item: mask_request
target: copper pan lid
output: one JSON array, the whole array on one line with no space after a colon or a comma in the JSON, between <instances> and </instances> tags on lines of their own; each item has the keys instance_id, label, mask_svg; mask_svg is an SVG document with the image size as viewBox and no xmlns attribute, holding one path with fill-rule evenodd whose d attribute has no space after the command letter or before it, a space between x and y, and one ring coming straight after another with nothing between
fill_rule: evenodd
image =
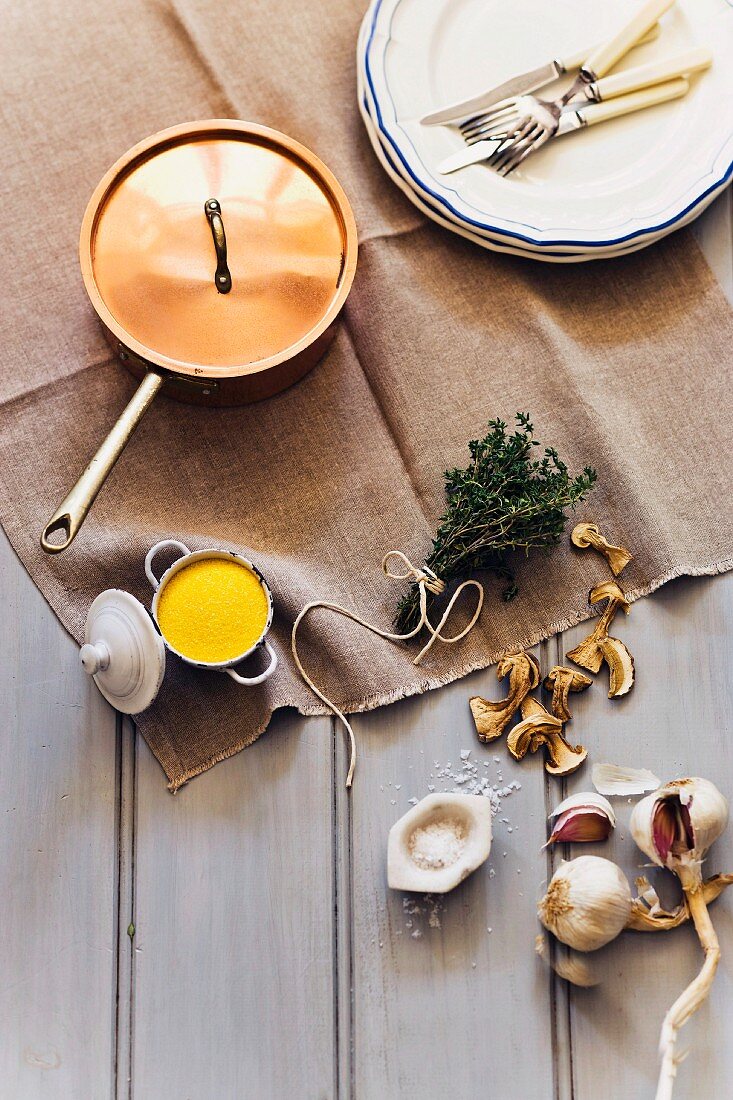
<instances>
[{"instance_id":1,"label":"copper pan lid","mask_svg":"<svg viewBox=\"0 0 733 1100\"><path fill-rule=\"evenodd\" d=\"M348 201L338 182L317 157L299 143L270 128L233 120L212 120L172 127L136 145L109 170L90 200L81 228L80 259L86 290L103 323L127 348L146 361L180 374L219 377L239 376L265 370L293 357L316 340L334 320L349 293L356 265L356 228Z\"/></svg>"}]
</instances>

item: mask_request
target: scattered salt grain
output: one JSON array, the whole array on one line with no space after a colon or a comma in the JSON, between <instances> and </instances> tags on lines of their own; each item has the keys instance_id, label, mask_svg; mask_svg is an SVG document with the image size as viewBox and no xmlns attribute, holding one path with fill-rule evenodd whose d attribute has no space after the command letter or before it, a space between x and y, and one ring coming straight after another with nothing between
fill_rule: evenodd
<instances>
[{"instance_id":1,"label":"scattered salt grain","mask_svg":"<svg viewBox=\"0 0 733 1100\"><path fill-rule=\"evenodd\" d=\"M408 799L408 804L412 805L416 805L418 801L419 800L415 797L411 797L413 798Z\"/></svg>"}]
</instances>

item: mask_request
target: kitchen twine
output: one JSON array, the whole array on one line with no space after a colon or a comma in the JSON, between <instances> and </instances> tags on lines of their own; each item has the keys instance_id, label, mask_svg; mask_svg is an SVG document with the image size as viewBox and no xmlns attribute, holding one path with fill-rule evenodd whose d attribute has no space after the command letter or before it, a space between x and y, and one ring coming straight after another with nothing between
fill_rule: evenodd
<instances>
[{"instance_id":1,"label":"kitchen twine","mask_svg":"<svg viewBox=\"0 0 733 1100\"><path fill-rule=\"evenodd\" d=\"M343 606L327 601L316 601L306 604L298 615L293 625L291 640L292 654L299 673L313 692L333 713L342 723L348 733L350 744L350 762L345 787L351 788L355 769L357 752L354 732L348 720L339 708L321 692L305 671L297 651L297 632L299 626L309 612L319 608L329 610L344 616L384 639L392 641L407 641L413 638L425 627L430 632L430 638L412 662L418 666L437 640L450 644L455 644L464 638L475 625L481 612L484 599L484 588L478 581L471 579L462 582L456 589L446 607L436 628L430 623L427 613L427 590L438 596L445 591L446 585L427 565L420 568L413 565L404 553L393 549L385 555L382 561L382 570L389 579L408 580L418 584L420 605L420 620L413 630L405 634L392 633L375 626ZM451 637L442 635L441 631L462 591L470 586L478 589L478 601L472 618L461 632ZM397 559L407 570L403 573L389 572L390 559Z\"/></svg>"}]
</instances>

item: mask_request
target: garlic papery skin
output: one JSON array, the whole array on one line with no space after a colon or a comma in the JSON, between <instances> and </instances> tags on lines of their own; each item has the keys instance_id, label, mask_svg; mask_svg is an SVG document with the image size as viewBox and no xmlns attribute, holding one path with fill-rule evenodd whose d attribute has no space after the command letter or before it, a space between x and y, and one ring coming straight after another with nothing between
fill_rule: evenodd
<instances>
[{"instance_id":1,"label":"garlic papery skin","mask_svg":"<svg viewBox=\"0 0 733 1100\"><path fill-rule=\"evenodd\" d=\"M547 892L538 905L538 915L543 926L565 944L579 951L593 951L610 942L625 928L631 914L632 896L628 881L619 867L610 861L598 856L581 856L569 861L563 861L551 880Z\"/></svg>"},{"instance_id":2,"label":"garlic papery skin","mask_svg":"<svg viewBox=\"0 0 733 1100\"><path fill-rule=\"evenodd\" d=\"M594 792L581 792L570 796L558 805L549 817L553 823L552 832L545 847L553 843L579 843L607 840L616 823L615 814L611 805L604 797Z\"/></svg>"},{"instance_id":3,"label":"garlic papery skin","mask_svg":"<svg viewBox=\"0 0 733 1100\"><path fill-rule=\"evenodd\" d=\"M725 829L729 815L728 802L715 785L708 780L697 777L671 781L643 799L634 808L629 825L636 844L658 865L667 868L680 876L683 886L693 885L702 879L701 865L711 845Z\"/></svg>"}]
</instances>

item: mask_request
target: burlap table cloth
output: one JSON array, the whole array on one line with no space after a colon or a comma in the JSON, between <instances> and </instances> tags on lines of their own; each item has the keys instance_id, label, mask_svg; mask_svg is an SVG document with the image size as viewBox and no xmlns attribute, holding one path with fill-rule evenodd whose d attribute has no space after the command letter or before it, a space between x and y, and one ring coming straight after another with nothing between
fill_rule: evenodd
<instances>
[{"instance_id":1,"label":"burlap table cloth","mask_svg":"<svg viewBox=\"0 0 733 1100\"><path fill-rule=\"evenodd\" d=\"M374 160L356 109L354 49L363 0L125 0L36 1L5 8L0 80L3 132L0 268L2 282L0 463L2 522L18 554L64 625L79 641L88 605L103 587L121 587L150 603L142 560L152 542L175 536L196 549L215 544L239 550L260 563L276 594L274 641L282 662L278 674L259 689L241 689L226 677L193 670L170 658L163 690L139 724L173 788L256 739L278 706L319 713L317 702L293 671L289 653L290 624L303 603L321 596L336 600L387 626L401 588L380 575L383 552L395 546L421 562L442 505L442 470L466 461L466 440L481 434L489 417L530 410L541 439L557 446L573 470L596 465L600 480L582 516L597 518L637 554L623 580L637 596L680 574L711 574L731 567L730 376L733 316L691 237L684 231L634 257L591 265L554 267L489 254L427 223L392 186ZM313 148L339 176L354 206L361 246L357 277L335 346L320 366L297 387L257 407L210 411L159 399L113 473L70 551L50 559L38 547L39 532L133 392L135 383L111 355L84 294L77 264L77 237L84 206L102 173L128 147L161 127L204 117L241 117L278 127ZM520 598L506 606L492 583L479 627L461 646L435 648L421 669L411 664L412 649L391 645L320 611L303 634L304 661L321 686L349 710L367 709L441 684L491 663L509 643L529 644L589 615L587 590L606 573L603 561L564 546L519 567Z\"/></svg>"}]
</instances>

